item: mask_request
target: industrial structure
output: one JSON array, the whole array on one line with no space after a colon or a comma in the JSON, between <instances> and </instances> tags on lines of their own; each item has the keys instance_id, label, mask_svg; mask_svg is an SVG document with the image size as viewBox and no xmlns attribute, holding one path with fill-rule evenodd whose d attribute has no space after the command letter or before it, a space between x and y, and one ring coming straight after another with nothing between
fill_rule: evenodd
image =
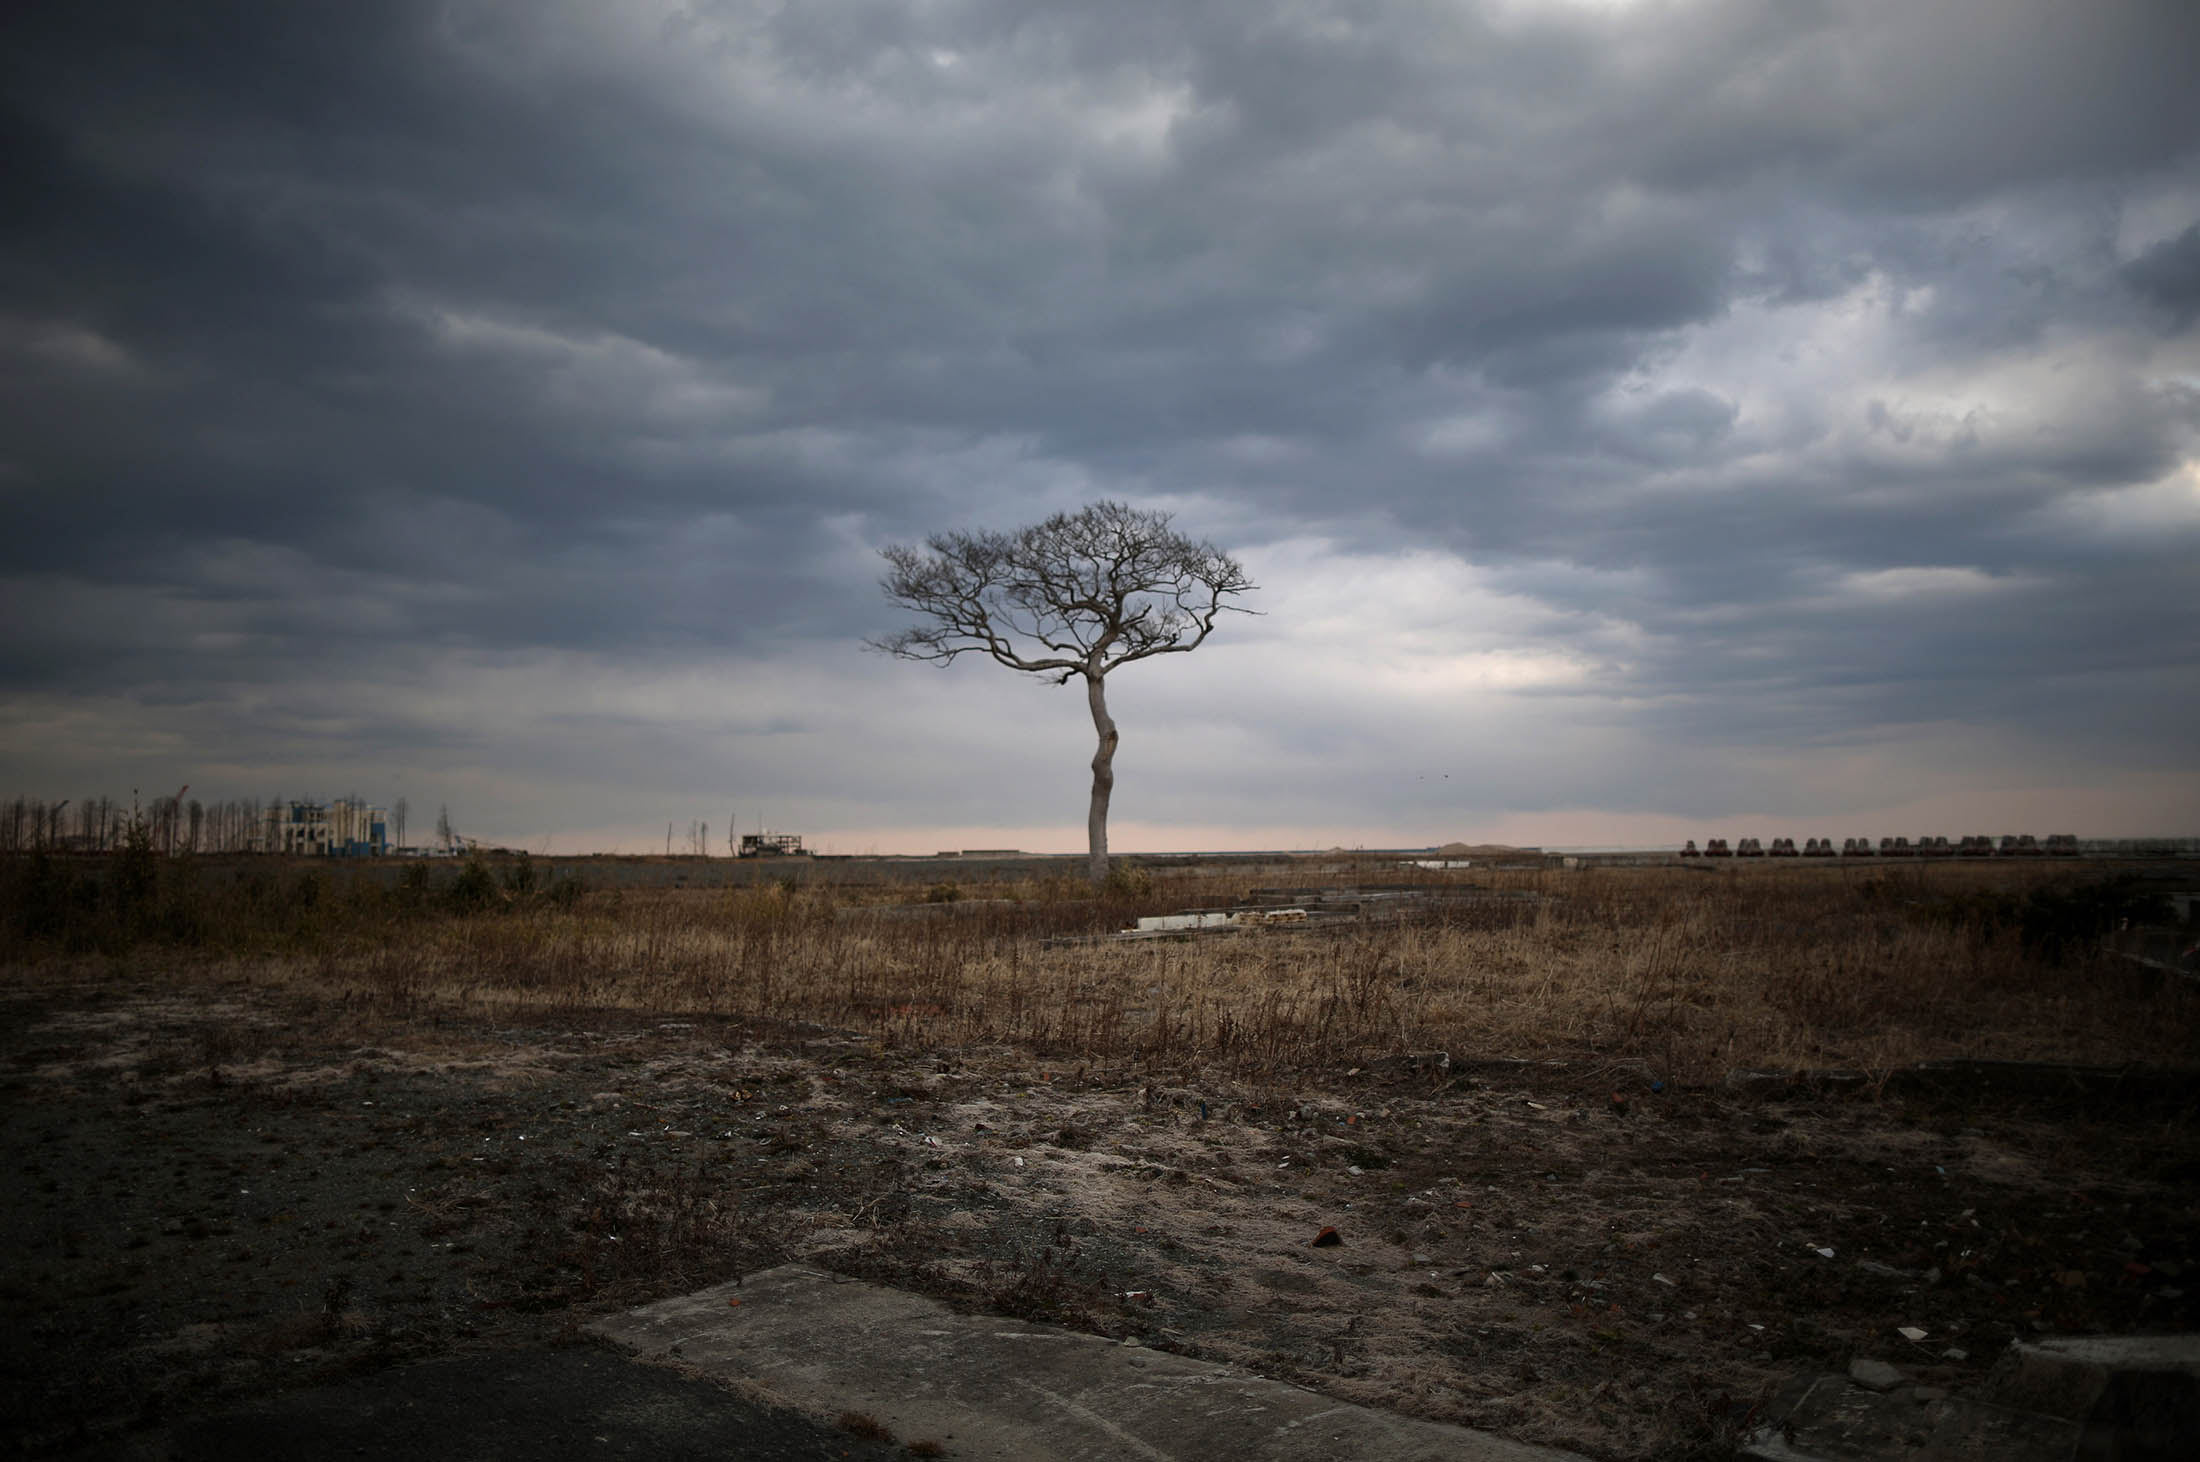
<instances>
[{"instance_id":1,"label":"industrial structure","mask_svg":"<svg viewBox=\"0 0 2200 1462\"><path fill-rule=\"evenodd\" d=\"M327 804L302 799L277 802L267 809L262 836L262 851L313 856L381 856L388 852L386 810L355 799L341 798Z\"/></svg>"},{"instance_id":2,"label":"industrial structure","mask_svg":"<svg viewBox=\"0 0 2200 1462\"><path fill-rule=\"evenodd\" d=\"M737 855L742 858L804 856L805 852L801 836L796 834L763 831L753 834L742 834Z\"/></svg>"}]
</instances>

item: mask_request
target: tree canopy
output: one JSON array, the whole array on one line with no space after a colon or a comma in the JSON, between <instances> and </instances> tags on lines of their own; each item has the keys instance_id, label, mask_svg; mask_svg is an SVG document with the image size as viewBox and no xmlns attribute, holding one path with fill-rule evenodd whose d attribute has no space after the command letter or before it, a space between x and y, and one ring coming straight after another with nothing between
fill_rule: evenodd
<instances>
[{"instance_id":1,"label":"tree canopy","mask_svg":"<svg viewBox=\"0 0 2200 1462\"><path fill-rule=\"evenodd\" d=\"M978 651L1013 669L1058 679L1099 676L1133 660L1193 650L1207 637L1232 597L1255 589L1242 566L1212 545L1174 532L1169 514L1103 501L1013 532L948 533L931 536L923 550L897 545L882 551L891 570L881 584L890 601L921 616L920 622L872 644L902 658L942 663Z\"/></svg>"}]
</instances>

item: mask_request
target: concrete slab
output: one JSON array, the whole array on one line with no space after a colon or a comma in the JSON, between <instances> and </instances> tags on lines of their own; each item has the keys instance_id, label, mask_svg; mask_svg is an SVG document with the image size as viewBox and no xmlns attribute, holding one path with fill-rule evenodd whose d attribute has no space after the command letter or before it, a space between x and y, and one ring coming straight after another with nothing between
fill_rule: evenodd
<instances>
[{"instance_id":1,"label":"concrete slab","mask_svg":"<svg viewBox=\"0 0 2200 1462\"><path fill-rule=\"evenodd\" d=\"M2200 1456L2200 1335L2066 1337L2015 1346L1991 1377L1989 1394L1994 1401L2073 1420L2083 1426L2082 1456L2126 1462L2159 1459L2181 1461Z\"/></svg>"},{"instance_id":2,"label":"concrete slab","mask_svg":"<svg viewBox=\"0 0 2200 1462\"><path fill-rule=\"evenodd\" d=\"M785 1266L601 1321L592 1330L645 1359L676 1363L722 1380L747 1382L792 1405L831 1417L851 1410L868 1414L906 1441L939 1440L954 1458L1008 1462L1168 1462L1256 1456L1276 1462L1582 1462L1576 1455L1344 1403L1239 1370L1038 1324L961 1314L923 1297L798 1266Z\"/></svg>"},{"instance_id":3,"label":"concrete slab","mask_svg":"<svg viewBox=\"0 0 2200 1462\"><path fill-rule=\"evenodd\" d=\"M1939 1387L1906 1385L1898 1367L1859 1361L1849 1376L1803 1376L1785 1388L1767 1409L1767 1423L1743 1449L1742 1455L1763 1462L2033 1462L2184 1462L2200 1456L2200 1335L2064 1337L2014 1346L1975 1395L1951 1396Z\"/></svg>"},{"instance_id":4,"label":"concrete slab","mask_svg":"<svg viewBox=\"0 0 2200 1462\"><path fill-rule=\"evenodd\" d=\"M2091 1413L2118 1377L2158 1376L2179 1378L2200 1385L2200 1335L2172 1335L2064 1337L2014 1346L1993 1380L1999 1396L2043 1412L2080 1418Z\"/></svg>"},{"instance_id":5,"label":"concrete slab","mask_svg":"<svg viewBox=\"0 0 2200 1462\"><path fill-rule=\"evenodd\" d=\"M1854 1383L1844 1375L1810 1376L1783 1392L1768 1411L1773 1420L1745 1445L1741 1455L1757 1462L2072 1462L2080 1439L2080 1424L2063 1418L2045 1417L1914 1387L1879 1393Z\"/></svg>"}]
</instances>

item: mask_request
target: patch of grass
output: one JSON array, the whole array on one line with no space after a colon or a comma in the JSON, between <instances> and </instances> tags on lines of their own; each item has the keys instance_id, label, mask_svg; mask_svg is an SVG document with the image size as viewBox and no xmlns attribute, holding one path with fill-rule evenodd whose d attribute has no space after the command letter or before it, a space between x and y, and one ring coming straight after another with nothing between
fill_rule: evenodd
<instances>
[{"instance_id":1,"label":"patch of grass","mask_svg":"<svg viewBox=\"0 0 2200 1462\"><path fill-rule=\"evenodd\" d=\"M841 1413L836 1423L840 1429L859 1439L890 1443L896 1440L891 1430L868 1413L851 1410Z\"/></svg>"},{"instance_id":2,"label":"patch of grass","mask_svg":"<svg viewBox=\"0 0 2200 1462\"><path fill-rule=\"evenodd\" d=\"M1088 1266L1076 1252L1065 1230L1057 1234L1055 1244L1017 1251L983 1292L990 1309L1015 1317L1085 1329L1095 1328L1097 1312L1104 1307L1108 1290L1107 1276Z\"/></svg>"}]
</instances>

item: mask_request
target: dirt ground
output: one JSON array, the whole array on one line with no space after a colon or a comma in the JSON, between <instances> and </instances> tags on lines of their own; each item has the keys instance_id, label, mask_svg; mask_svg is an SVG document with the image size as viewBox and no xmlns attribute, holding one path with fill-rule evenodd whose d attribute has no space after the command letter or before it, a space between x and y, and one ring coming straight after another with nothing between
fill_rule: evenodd
<instances>
[{"instance_id":1,"label":"dirt ground","mask_svg":"<svg viewBox=\"0 0 2200 1462\"><path fill-rule=\"evenodd\" d=\"M233 985L109 975L19 983L0 995L0 1142L10 1197L0 1212L0 1407L19 1450L56 1453L227 1402L471 1349L572 1341L586 1317L792 1260L1247 1367L1338 1396L1611 1458L1721 1456L1785 1376L1873 1355L1958 1386L1982 1373L2016 1334L2200 1329L2200 1136L2191 1095L2132 1100L1660 1089L1628 1068L1497 1066L1429 1053L1288 1088L1245 1089L1187 1072L1045 1066L1010 1050L892 1051L845 1032L581 1013L525 1028L447 1011L400 1020Z\"/></svg>"}]
</instances>

